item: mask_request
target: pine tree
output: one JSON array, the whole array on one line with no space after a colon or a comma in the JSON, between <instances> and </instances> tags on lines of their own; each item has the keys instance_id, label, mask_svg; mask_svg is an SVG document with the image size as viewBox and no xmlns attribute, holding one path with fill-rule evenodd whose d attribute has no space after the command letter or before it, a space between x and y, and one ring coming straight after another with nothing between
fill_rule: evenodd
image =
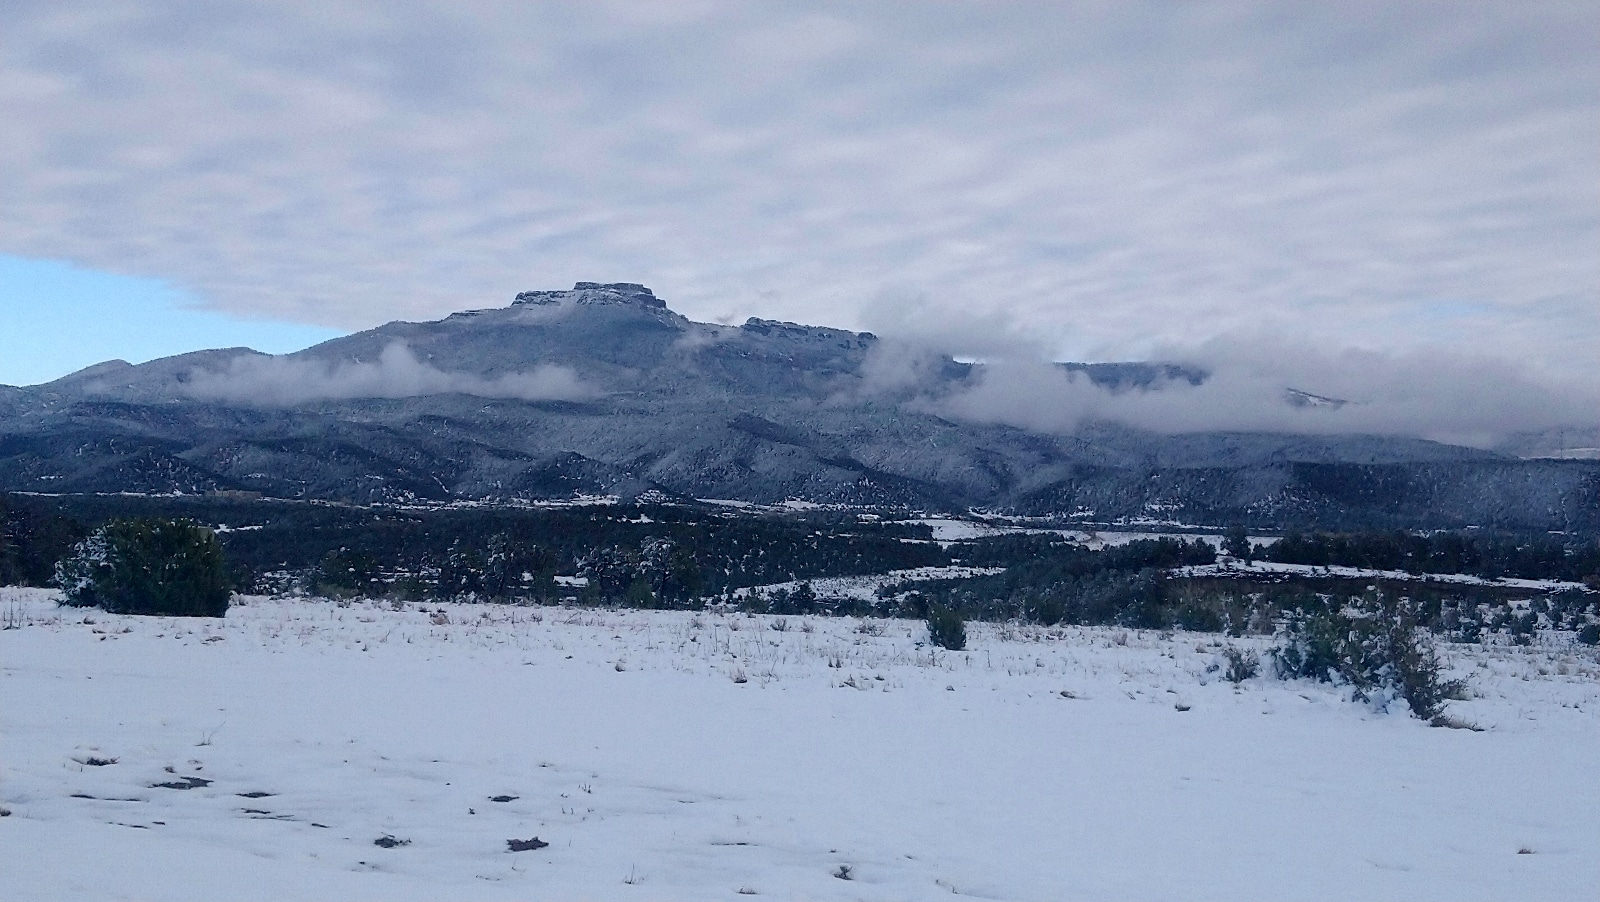
<instances>
[{"instance_id":1,"label":"pine tree","mask_svg":"<svg viewBox=\"0 0 1600 902\"><path fill-rule=\"evenodd\" d=\"M231 596L221 547L212 531L190 521L154 518L111 521L93 532L75 547L73 553L58 566L56 579L64 592L64 603L79 606L98 606L112 613L224 617Z\"/></svg>"}]
</instances>

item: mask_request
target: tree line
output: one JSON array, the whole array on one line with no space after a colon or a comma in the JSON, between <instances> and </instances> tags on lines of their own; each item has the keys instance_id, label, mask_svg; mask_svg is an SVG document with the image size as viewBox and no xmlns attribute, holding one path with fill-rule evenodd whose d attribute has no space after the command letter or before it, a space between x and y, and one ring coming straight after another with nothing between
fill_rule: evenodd
<instances>
[{"instance_id":1,"label":"tree line","mask_svg":"<svg viewBox=\"0 0 1600 902\"><path fill-rule=\"evenodd\" d=\"M113 521L147 519L187 520L212 526L227 562L228 581L238 591L304 590L321 594L542 600L571 596L577 587L556 585L556 574L582 576L584 599L599 602L637 601L647 591L651 602L680 606L694 597L723 595L737 588L829 576L863 574L947 564L951 553L928 539L928 527L889 523L857 523L853 515L834 512L786 516L758 516L662 505L523 510L367 508L313 503L235 502L206 498L28 497L0 497L0 583L50 585L56 566L92 529Z\"/></svg>"},{"instance_id":2,"label":"tree line","mask_svg":"<svg viewBox=\"0 0 1600 902\"><path fill-rule=\"evenodd\" d=\"M1506 577L1561 580L1579 582L1590 579L1600 588L1600 542L1555 536L1537 537L1500 537L1458 532L1423 534L1392 532L1343 534L1291 532L1278 541L1254 553L1262 559L1276 562L1321 566L1345 566L1419 573L1459 573L1494 579Z\"/></svg>"}]
</instances>

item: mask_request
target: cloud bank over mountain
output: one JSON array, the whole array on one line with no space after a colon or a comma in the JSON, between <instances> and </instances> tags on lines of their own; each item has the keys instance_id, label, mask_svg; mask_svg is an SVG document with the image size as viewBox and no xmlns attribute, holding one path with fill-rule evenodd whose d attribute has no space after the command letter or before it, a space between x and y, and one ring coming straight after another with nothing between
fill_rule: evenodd
<instances>
[{"instance_id":1,"label":"cloud bank over mountain","mask_svg":"<svg viewBox=\"0 0 1600 902\"><path fill-rule=\"evenodd\" d=\"M1093 384L1086 375L1041 362L993 361L978 369L975 386L933 403L933 409L969 421L999 423L1037 431L1069 434L1085 422L1106 421L1167 434L1226 431L1407 436L1476 447L1492 447L1514 433L1595 423L1600 394L1583 385L1554 386L1532 377L1525 369L1491 358L1464 360L1453 355L1353 352L1331 355L1300 347L1298 356L1243 356L1253 349L1234 349L1226 356L1197 355L1190 359L1209 374L1199 386L1182 379L1166 380L1154 387L1117 390ZM1322 405L1291 402L1291 389L1343 402Z\"/></svg>"},{"instance_id":2,"label":"cloud bank over mountain","mask_svg":"<svg viewBox=\"0 0 1600 902\"><path fill-rule=\"evenodd\" d=\"M468 373L446 372L418 359L407 345L396 342L386 347L376 361L325 361L312 358L257 355L235 357L221 370L200 370L183 386L183 392L193 398L268 407L296 405L314 401L377 398L404 398L449 394L534 401L593 399L598 393L581 382L570 368L552 364L542 364L527 372L510 373L489 378Z\"/></svg>"},{"instance_id":3,"label":"cloud bank over mountain","mask_svg":"<svg viewBox=\"0 0 1600 902\"><path fill-rule=\"evenodd\" d=\"M954 419L1064 435L1091 423L1108 422L1166 434L1245 431L1317 435L1359 434L1413 437L1475 447L1494 447L1515 434L1567 427L1600 427L1600 377L1553 379L1533 366L1488 355L1467 355L1441 346L1395 351L1335 349L1258 334L1221 336L1196 345L1157 347L1147 381L1096 382L1086 370L1065 367L1042 354L1038 341L1003 322L951 323L934 317L900 334L889 331L864 363L862 373L867 393ZM970 377L953 390L936 379L952 348L982 349Z\"/></svg>"}]
</instances>

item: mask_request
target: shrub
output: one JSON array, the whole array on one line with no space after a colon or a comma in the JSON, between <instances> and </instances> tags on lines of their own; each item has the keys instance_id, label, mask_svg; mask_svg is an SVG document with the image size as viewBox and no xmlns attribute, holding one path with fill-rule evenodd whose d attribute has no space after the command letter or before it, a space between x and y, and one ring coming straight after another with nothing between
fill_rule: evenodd
<instances>
[{"instance_id":1,"label":"shrub","mask_svg":"<svg viewBox=\"0 0 1600 902\"><path fill-rule=\"evenodd\" d=\"M770 604L771 613L786 615L802 615L816 613L819 608L819 602L812 585L809 581L801 582L792 592L781 589L774 591Z\"/></svg>"},{"instance_id":2,"label":"shrub","mask_svg":"<svg viewBox=\"0 0 1600 902\"><path fill-rule=\"evenodd\" d=\"M1247 535L1245 528L1241 525L1236 525L1226 530L1221 549L1227 554L1237 559L1248 562L1253 559L1255 550Z\"/></svg>"},{"instance_id":3,"label":"shrub","mask_svg":"<svg viewBox=\"0 0 1600 902\"><path fill-rule=\"evenodd\" d=\"M1291 616L1285 626L1283 643L1273 652L1279 677L1308 678L1350 684L1359 698L1375 701L1385 694L1404 698L1415 715L1427 721L1441 714L1446 700L1459 697L1465 688L1462 682L1441 679L1442 666L1431 644L1418 628L1416 614L1409 605L1374 591L1343 606L1335 604L1309 613L1302 610Z\"/></svg>"},{"instance_id":4,"label":"shrub","mask_svg":"<svg viewBox=\"0 0 1600 902\"><path fill-rule=\"evenodd\" d=\"M1394 680L1397 688L1417 717L1430 721L1443 715L1447 700L1463 698L1466 684L1460 680L1445 680L1441 678L1442 666L1432 645L1423 640L1413 631L1408 631L1405 640L1391 642L1394 665Z\"/></svg>"},{"instance_id":5,"label":"shrub","mask_svg":"<svg viewBox=\"0 0 1600 902\"><path fill-rule=\"evenodd\" d=\"M1057 593L1026 589L1021 594L1021 608L1023 617L1030 622L1051 626L1058 624L1067 616L1067 608Z\"/></svg>"},{"instance_id":6,"label":"shrub","mask_svg":"<svg viewBox=\"0 0 1600 902\"><path fill-rule=\"evenodd\" d=\"M1174 622L1178 628L1199 632L1221 632L1231 625L1221 612L1205 602L1217 602L1221 599L1208 599L1186 598L1175 611Z\"/></svg>"},{"instance_id":7,"label":"shrub","mask_svg":"<svg viewBox=\"0 0 1600 902\"><path fill-rule=\"evenodd\" d=\"M1577 641L1582 644L1591 646L1600 645L1600 624L1589 623L1578 629L1576 637Z\"/></svg>"},{"instance_id":8,"label":"shrub","mask_svg":"<svg viewBox=\"0 0 1600 902\"><path fill-rule=\"evenodd\" d=\"M1227 681L1237 684L1254 677L1259 673L1260 658L1256 653L1240 649L1234 646L1226 646L1222 652L1228 663L1223 675Z\"/></svg>"},{"instance_id":9,"label":"shrub","mask_svg":"<svg viewBox=\"0 0 1600 902\"><path fill-rule=\"evenodd\" d=\"M656 597L649 582L641 575L635 577L628 585L624 595L623 602L626 606L641 609L649 609L655 607Z\"/></svg>"},{"instance_id":10,"label":"shrub","mask_svg":"<svg viewBox=\"0 0 1600 902\"><path fill-rule=\"evenodd\" d=\"M79 606L98 606L112 613L224 617L231 594L221 547L212 531L186 520L133 519L112 521L99 528L75 546L72 554L58 566L56 580L64 591L64 604Z\"/></svg>"},{"instance_id":11,"label":"shrub","mask_svg":"<svg viewBox=\"0 0 1600 902\"><path fill-rule=\"evenodd\" d=\"M941 604L931 604L926 621L931 642L940 647L954 651L964 650L966 644L965 622L959 612L952 608Z\"/></svg>"},{"instance_id":12,"label":"shrub","mask_svg":"<svg viewBox=\"0 0 1600 902\"><path fill-rule=\"evenodd\" d=\"M308 583L312 593L333 598L343 598L380 595L381 584L378 579L377 563L373 555L360 551L342 547L328 552L309 576Z\"/></svg>"}]
</instances>

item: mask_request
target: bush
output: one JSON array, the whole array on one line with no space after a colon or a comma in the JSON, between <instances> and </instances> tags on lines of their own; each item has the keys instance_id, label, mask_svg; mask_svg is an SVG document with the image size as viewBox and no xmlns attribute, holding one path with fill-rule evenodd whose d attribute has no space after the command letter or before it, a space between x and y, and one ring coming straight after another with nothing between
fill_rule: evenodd
<instances>
[{"instance_id":1,"label":"bush","mask_svg":"<svg viewBox=\"0 0 1600 902\"><path fill-rule=\"evenodd\" d=\"M1593 646L1600 645L1600 624L1590 623L1580 628L1577 632L1576 638L1579 643L1586 645Z\"/></svg>"},{"instance_id":2,"label":"bush","mask_svg":"<svg viewBox=\"0 0 1600 902\"><path fill-rule=\"evenodd\" d=\"M819 612L819 600L810 581L800 583L793 591L778 589L772 595L770 607L771 613L790 616L811 614Z\"/></svg>"},{"instance_id":3,"label":"bush","mask_svg":"<svg viewBox=\"0 0 1600 902\"><path fill-rule=\"evenodd\" d=\"M74 547L73 553L58 566L56 580L65 592L64 604L78 606L98 606L112 613L224 617L231 593L221 547L212 531L186 520L134 519L113 521L97 529Z\"/></svg>"},{"instance_id":4,"label":"bush","mask_svg":"<svg viewBox=\"0 0 1600 902\"><path fill-rule=\"evenodd\" d=\"M1446 700L1459 697L1465 688L1462 682L1442 679L1441 665L1431 644L1418 628L1416 613L1405 603L1374 592L1341 606L1335 601L1325 609L1311 612L1299 611L1287 620L1284 641L1273 653L1279 677L1308 678L1350 684L1359 698L1376 701L1383 695L1403 697L1417 717L1428 721L1441 714Z\"/></svg>"},{"instance_id":5,"label":"bush","mask_svg":"<svg viewBox=\"0 0 1600 902\"><path fill-rule=\"evenodd\" d=\"M1245 528L1241 525L1235 525L1227 530L1224 536L1222 547L1223 552L1237 559L1248 562L1253 559L1255 550L1247 535Z\"/></svg>"},{"instance_id":6,"label":"bush","mask_svg":"<svg viewBox=\"0 0 1600 902\"><path fill-rule=\"evenodd\" d=\"M1259 673L1260 660L1256 653L1240 649L1234 646L1226 646L1222 652L1228 663L1224 676L1227 681L1237 684L1254 677Z\"/></svg>"},{"instance_id":7,"label":"bush","mask_svg":"<svg viewBox=\"0 0 1600 902\"><path fill-rule=\"evenodd\" d=\"M382 585L378 578L377 562L371 554L342 547L327 553L318 565L309 575L308 586L313 593L333 598L368 597L381 594Z\"/></svg>"},{"instance_id":8,"label":"bush","mask_svg":"<svg viewBox=\"0 0 1600 902\"><path fill-rule=\"evenodd\" d=\"M966 643L965 623L959 612L945 605L935 604L930 605L926 621L931 642L940 647L954 651L964 650Z\"/></svg>"}]
</instances>

